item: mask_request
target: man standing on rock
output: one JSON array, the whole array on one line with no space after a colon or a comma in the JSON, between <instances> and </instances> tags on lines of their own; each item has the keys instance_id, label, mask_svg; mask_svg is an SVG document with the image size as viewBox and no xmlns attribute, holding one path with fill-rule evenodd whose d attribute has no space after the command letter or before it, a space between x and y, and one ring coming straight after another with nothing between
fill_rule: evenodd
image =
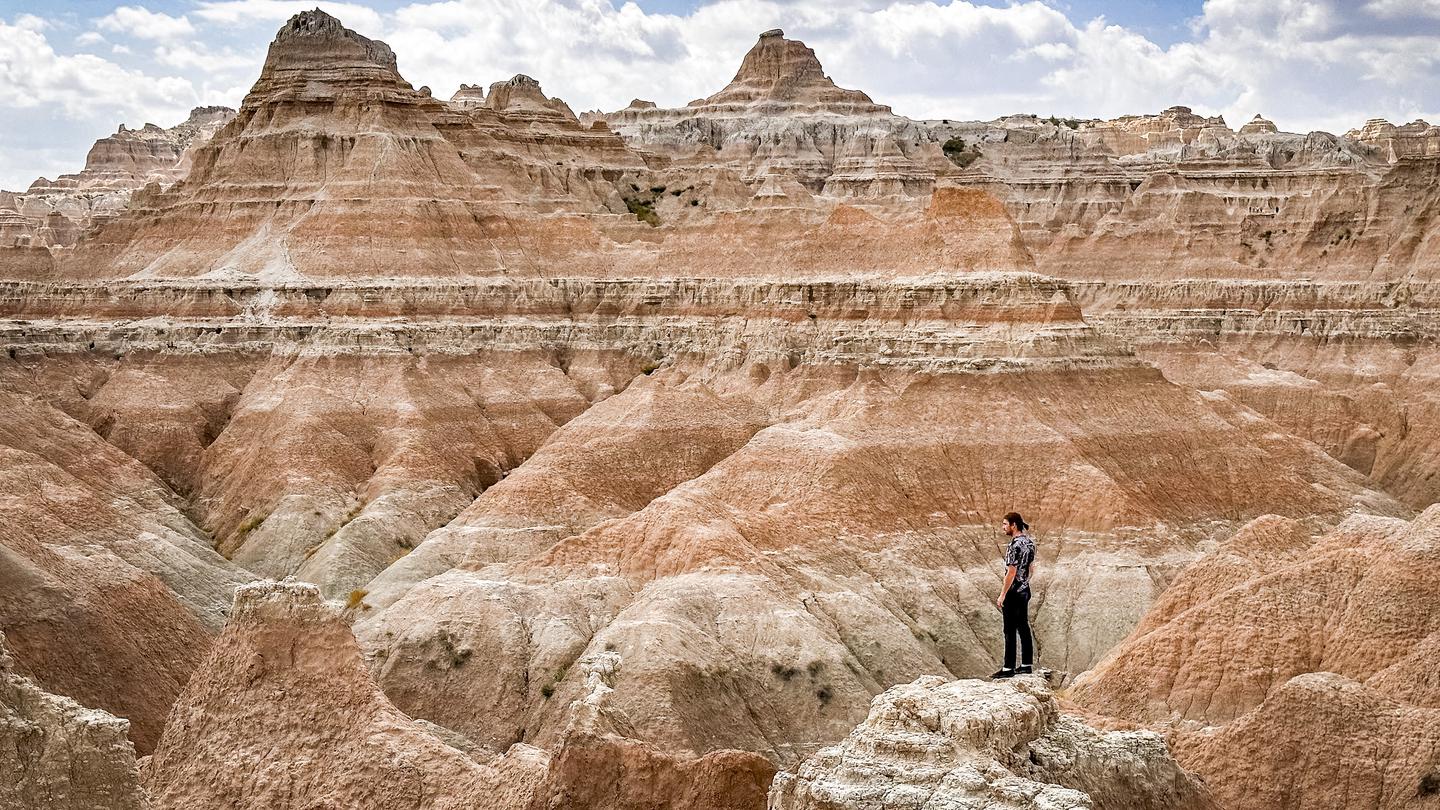
<instances>
[{"instance_id":1,"label":"man standing on rock","mask_svg":"<svg viewBox=\"0 0 1440 810\"><path fill-rule=\"evenodd\" d=\"M1010 512L1003 518L1002 531L1011 538L1003 560L1007 568L1003 586L996 603L1002 613L1005 650L1003 668L992 675L993 679L1010 678L1017 674L1031 674L1033 660L1032 637L1028 619L1028 606L1031 594L1030 583L1035 553L1034 543L1027 533L1028 525L1017 512ZM1017 635L1021 646L1021 666L1015 667Z\"/></svg>"}]
</instances>

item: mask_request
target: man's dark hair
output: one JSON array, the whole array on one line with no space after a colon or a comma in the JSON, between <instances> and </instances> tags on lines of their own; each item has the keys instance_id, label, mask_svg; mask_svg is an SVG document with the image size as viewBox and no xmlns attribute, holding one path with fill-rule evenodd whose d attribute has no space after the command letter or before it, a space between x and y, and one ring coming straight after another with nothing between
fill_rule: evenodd
<instances>
[{"instance_id":1,"label":"man's dark hair","mask_svg":"<svg viewBox=\"0 0 1440 810\"><path fill-rule=\"evenodd\" d=\"M1028 530L1028 525L1022 518L1018 512L1010 512L1003 517L1005 521L1017 527L1022 531Z\"/></svg>"}]
</instances>

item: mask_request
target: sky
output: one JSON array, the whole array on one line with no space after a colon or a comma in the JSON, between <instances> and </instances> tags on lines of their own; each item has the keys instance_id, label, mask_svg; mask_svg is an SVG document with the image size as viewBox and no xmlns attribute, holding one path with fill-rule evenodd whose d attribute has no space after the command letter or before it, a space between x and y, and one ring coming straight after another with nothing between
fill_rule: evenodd
<instances>
[{"instance_id":1,"label":"sky","mask_svg":"<svg viewBox=\"0 0 1440 810\"><path fill-rule=\"evenodd\" d=\"M1234 128L1260 112L1287 131L1345 131L1371 118L1440 120L1440 0L707 0L75 0L0 0L0 189L22 190L35 178L80 170L90 144L124 125L176 125L196 105L237 106L256 77L273 34L292 13L319 5L362 34L391 44L405 78L445 99L463 82L487 85L526 72L576 110L616 110L638 96L671 107L710 94L726 84L760 31L777 27L814 48L831 78L913 118L987 119L1018 112L1086 118L1152 113L1180 103L1208 115L1222 114Z\"/></svg>"}]
</instances>

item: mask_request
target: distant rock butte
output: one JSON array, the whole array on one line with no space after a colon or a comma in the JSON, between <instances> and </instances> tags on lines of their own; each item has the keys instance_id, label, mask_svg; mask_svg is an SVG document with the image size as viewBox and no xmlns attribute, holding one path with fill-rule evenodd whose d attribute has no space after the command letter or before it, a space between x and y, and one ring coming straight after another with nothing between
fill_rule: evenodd
<instances>
[{"instance_id":1,"label":"distant rock butte","mask_svg":"<svg viewBox=\"0 0 1440 810\"><path fill-rule=\"evenodd\" d=\"M1274 123L1257 113L1252 119L1241 127L1238 134L1245 135L1260 135L1277 133L1278 129Z\"/></svg>"},{"instance_id":2,"label":"distant rock butte","mask_svg":"<svg viewBox=\"0 0 1440 810\"><path fill-rule=\"evenodd\" d=\"M755 113L784 112L819 112L849 115L873 113L889 114L891 108L876 104L864 92L839 88L825 73L814 51L799 41L786 39L779 28L761 34L757 42L743 58L740 68L727 86L718 92L687 106L715 111Z\"/></svg>"},{"instance_id":3,"label":"distant rock butte","mask_svg":"<svg viewBox=\"0 0 1440 810\"><path fill-rule=\"evenodd\" d=\"M40 177L23 193L0 192L0 246L23 245L63 247L74 244L83 233L127 209L132 193L152 183L168 186L184 178L190 170L195 149L235 115L235 111L225 107L200 107L193 109L185 122L166 129L148 123L139 130L128 130L123 124L114 135L98 140L87 155L85 168L80 173L63 175L53 181Z\"/></svg>"},{"instance_id":4,"label":"distant rock butte","mask_svg":"<svg viewBox=\"0 0 1440 810\"><path fill-rule=\"evenodd\" d=\"M1372 119L1359 129L1348 132L1346 137L1377 149L1386 160L1393 162L1404 158L1440 156L1440 128L1421 120L1397 126L1383 119Z\"/></svg>"}]
</instances>

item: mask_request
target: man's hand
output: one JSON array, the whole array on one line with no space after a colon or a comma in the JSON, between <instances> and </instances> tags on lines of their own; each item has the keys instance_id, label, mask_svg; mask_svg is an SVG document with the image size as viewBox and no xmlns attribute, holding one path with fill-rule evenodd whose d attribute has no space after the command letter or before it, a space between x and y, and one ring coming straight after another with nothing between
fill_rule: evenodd
<instances>
[{"instance_id":1,"label":"man's hand","mask_svg":"<svg viewBox=\"0 0 1440 810\"><path fill-rule=\"evenodd\" d=\"M1017 568L1013 565L1008 565L1000 593L996 601L997 608L1003 612L1003 605L1005 596L1010 592L1011 587L1015 580L1017 575Z\"/></svg>"}]
</instances>

